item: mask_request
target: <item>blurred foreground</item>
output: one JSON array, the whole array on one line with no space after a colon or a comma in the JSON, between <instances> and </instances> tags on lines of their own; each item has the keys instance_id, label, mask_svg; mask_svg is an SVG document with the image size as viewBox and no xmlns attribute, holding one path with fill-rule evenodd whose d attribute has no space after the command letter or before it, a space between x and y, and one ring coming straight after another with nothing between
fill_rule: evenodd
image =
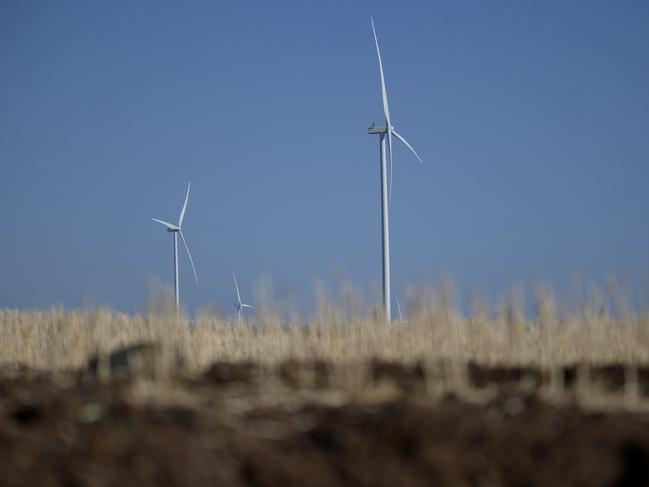
<instances>
[{"instance_id":1,"label":"blurred foreground","mask_svg":"<svg viewBox=\"0 0 649 487\"><path fill-rule=\"evenodd\" d=\"M536 382L537 369L468 367L464 383L439 376L427 377L420 367L377 361L353 368L362 372L355 383L332 375L330 363L291 361L272 368L253 363L217 362L200 374L166 380L129 377L124 369L113 370L115 378L101 381L92 370L52 374L8 370L0 381L0 478L3 485L76 486L191 486L206 485L251 486L332 485L391 486L407 485L468 486L641 486L649 484L649 423L636 398L629 398L623 375L609 368L577 372L565 368L562 395ZM645 377L634 393L647 397L649 382ZM608 402L593 402L593 397L608 397Z\"/></svg>"}]
</instances>

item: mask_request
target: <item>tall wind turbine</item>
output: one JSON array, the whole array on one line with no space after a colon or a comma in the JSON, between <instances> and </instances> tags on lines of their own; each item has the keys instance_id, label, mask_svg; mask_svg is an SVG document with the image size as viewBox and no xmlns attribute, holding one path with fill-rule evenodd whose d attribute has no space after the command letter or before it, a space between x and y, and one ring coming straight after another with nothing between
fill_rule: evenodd
<instances>
[{"instance_id":1,"label":"tall wind turbine","mask_svg":"<svg viewBox=\"0 0 649 487\"><path fill-rule=\"evenodd\" d=\"M382 225L382 260L383 300L385 317L388 323L391 319L390 266L389 241L389 202L391 198L392 176L392 136L404 144L417 158L421 163L421 159L413 147L397 132L392 124L389 111L385 81L381 56L373 18L371 18L371 22L378 59L380 74L381 88L385 123L385 127L379 127L371 126L368 130L368 134L380 134L380 158ZM390 165L390 188L388 193L386 157L386 138Z\"/></svg>"},{"instance_id":2,"label":"tall wind turbine","mask_svg":"<svg viewBox=\"0 0 649 487\"><path fill-rule=\"evenodd\" d=\"M179 218L178 224L176 225L157 219L153 218L153 220L163 225L167 228L167 232L173 233L174 259L174 277L175 299L175 304L176 312L179 313L179 305L180 301L179 296L178 248L178 235L179 235L186 250L192 267L196 283L198 287L198 280L193 260L186 241L182 231L182 226L188 201L191 183L188 183L186 196Z\"/></svg>"},{"instance_id":3,"label":"tall wind turbine","mask_svg":"<svg viewBox=\"0 0 649 487\"><path fill-rule=\"evenodd\" d=\"M242 323L242 312L243 308L248 308L253 310L254 306L247 304L243 303L241 299L239 288L235 273L233 271L233 277L235 285L236 291L236 301L234 305L237 312L238 323Z\"/></svg>"}]
</instances>

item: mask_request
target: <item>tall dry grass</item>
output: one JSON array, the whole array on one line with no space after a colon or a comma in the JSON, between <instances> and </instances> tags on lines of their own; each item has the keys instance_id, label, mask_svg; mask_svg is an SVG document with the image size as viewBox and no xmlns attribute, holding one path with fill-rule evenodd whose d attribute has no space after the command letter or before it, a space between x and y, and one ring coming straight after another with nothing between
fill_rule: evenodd
<instances>
[{"instance_id":1,"label":"tall dry grass","mask_svg":"<svg viewBox=\"0 0 649 487\"><path fill-rule=\"evenodd\" d=\"M501 305L495 314L484 299L472 299L470 314L464 314L458 309L448 288L435 291L419 291L412 293L407 306L409 323L386 323L376 309L364 305L351 290L335 300L320 295L314 314L305 319L266 306L261 314L241 325L203 314L191 321L184 318L177 320L166 299L154 299L146 315L128 315L104 308L89 311L67 310L60 308L32 311L0 309L0 364L17 365L53 370L84 366L89 355L107 352L121 346L138 342L154 342L174 348L181 353L189 370L197 371L216 360L251 360L272 365L289 358L304 359L322 358L335 363L351 363L376 357L400 361L448 359L455 361L474 360L485 363L556 365L582 361L601 362L649 363L649 314L636 312L627 307L616 313L611 313L605 303L613 300L596 298L580 304L576 310L559 312L553 295L547 291L539 293L534 318L523 313L521 301L515 296Z\"/></svg>"}]
</instances>

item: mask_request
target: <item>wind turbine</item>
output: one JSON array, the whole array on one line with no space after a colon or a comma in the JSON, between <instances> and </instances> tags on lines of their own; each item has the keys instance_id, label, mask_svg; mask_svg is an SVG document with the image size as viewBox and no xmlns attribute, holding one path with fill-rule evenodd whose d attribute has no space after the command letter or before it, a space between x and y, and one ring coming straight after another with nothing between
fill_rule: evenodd
<instances>
[{"instance_id":1,"label":"wind turbine","mask_svg":"<svg viewBox=\"0 0 649 487\"><path fill-rule=\"evenodd\" d=\"M174 277L175 299L175 304L176 312L179 313L179 284L178 261L178 235L179 235L186 250L192 267L196 283L198 287L198 280L193 260L186 241L182 231L182 226L188 201L191 183L188 183L186 196L179 218L178 224L176 225L157 219L153 218L153 220L163 225L167 228L167 231L173 233L174 257Z\"/></svg>"},{"instance_id":2,"label":"wind turbine","mask_svg":"<svg viewBox=\"0 0 649 487\"><path fill-rule=\"evenodd\" d=\"M248 304L242 303L239 289L238 284L235 273L233 271L233 277L235 285L236 291L236 297L237 301L233 304L237 312L238 323L241 323L242 319L242 308L249 308L253 310L254 306Z\"/></svg>"},{"instance_id":3,"label":"wind turbine","mask_svg":"<svg viewBox=\"0 0 649 487\"><path fill-rule=\"evenodd\" d=\"M399 300L400 299L396 298L397 310L398 310L399 322L403 324L408 324L409 322L403 319L402 313Z\"/></svg>"},{"instance_id":4,"label":"wind turbine","mask_svg":"<svg viewBox=\"0 0 649 487\"><path fill-rule=\"evenodd\" d=\"M389 111L385 81L381 56L373 18L370 19L378 58L383 106L385 121L385 127L377 127L373 125L367 129L369 134L379 134L380 148L381 199L382 217L382 265L383 299L385 318L389 322L391 318L390 267L389 240L389 203L391 199L392 177L392 136L404 144L417 158L421 162L422 160L413 147L397 132L392 124ZM386 140L390 164L389 193L388 192L386 158Z\"/></svg>"}]
</instances>

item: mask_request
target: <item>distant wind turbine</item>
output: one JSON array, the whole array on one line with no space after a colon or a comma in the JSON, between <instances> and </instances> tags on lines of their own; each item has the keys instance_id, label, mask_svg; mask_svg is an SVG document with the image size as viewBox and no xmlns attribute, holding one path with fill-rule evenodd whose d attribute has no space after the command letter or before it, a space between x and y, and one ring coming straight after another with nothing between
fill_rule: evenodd
<instances>
[{"instance_id":1,"label":"distant wind turbine","mask_svg":"<svg viewBox=\"0 0 649 487\"><path fill-rule=\"evenodd\" d=\"M191 183L188 183L186 196L179 218L178 224L176 225L157 219L153 218L153 220L163 225L167 228L167 231L173 233L174 253L174 277L175 299L175 305L176 311L178 314L180 305L179 290L178 255L178 235L179 235L186 250L192 267L196 283L198 287L198 280L194 263L185 238L182 232L182 226L188 201Z\"/></svg>"},{"instance_id":2,"label":"distant wind turbine","mask_svg":"<svg viewBox=\"0 0 649 487\"><path fill-rule=\"evenodd\" d=\"M409 322L403 319L402 313L399 300L400 299L396 298L397 309L398 311L399 321L404 324L408 324Z\"/></svg>"},{"instance_id":3,"label":"distant wind turbine","mask_svg":"<svg viewBox=\"0 0 649 487\"><path fill-rule=\"evenodd\" d=\"M373 18L370 19L378 58L383 106L385 121L385 127L376 127L372 125L368 130L368 134L380 134L380 157L382 220L382 258L383 300L385 317L388 323L391 319L390 266L389 239L389 210L388 206L391 199L392 177L392 139L393 135L409 149L421 163L421 158L412 146L397 132L392 124L389 111L385 81L381 56ZM390 164L389 193L388 192L386 160L386 139Z\"/></svg>"},{"instance_id":4,"label":"distant wind turbine","mask_svg":"<svg viewBox=\"0 0 649 487\"><path fill-rule=\"evenodd\" d=\"M233 271L233 277L235 285L236 291L236 301L234 305L237 312L238 323L242 323L242 312L243 308L247 308L252 309L255 307L251 305L242 302L240 293L236 276Z\"/></svg>"}]
</instances>

